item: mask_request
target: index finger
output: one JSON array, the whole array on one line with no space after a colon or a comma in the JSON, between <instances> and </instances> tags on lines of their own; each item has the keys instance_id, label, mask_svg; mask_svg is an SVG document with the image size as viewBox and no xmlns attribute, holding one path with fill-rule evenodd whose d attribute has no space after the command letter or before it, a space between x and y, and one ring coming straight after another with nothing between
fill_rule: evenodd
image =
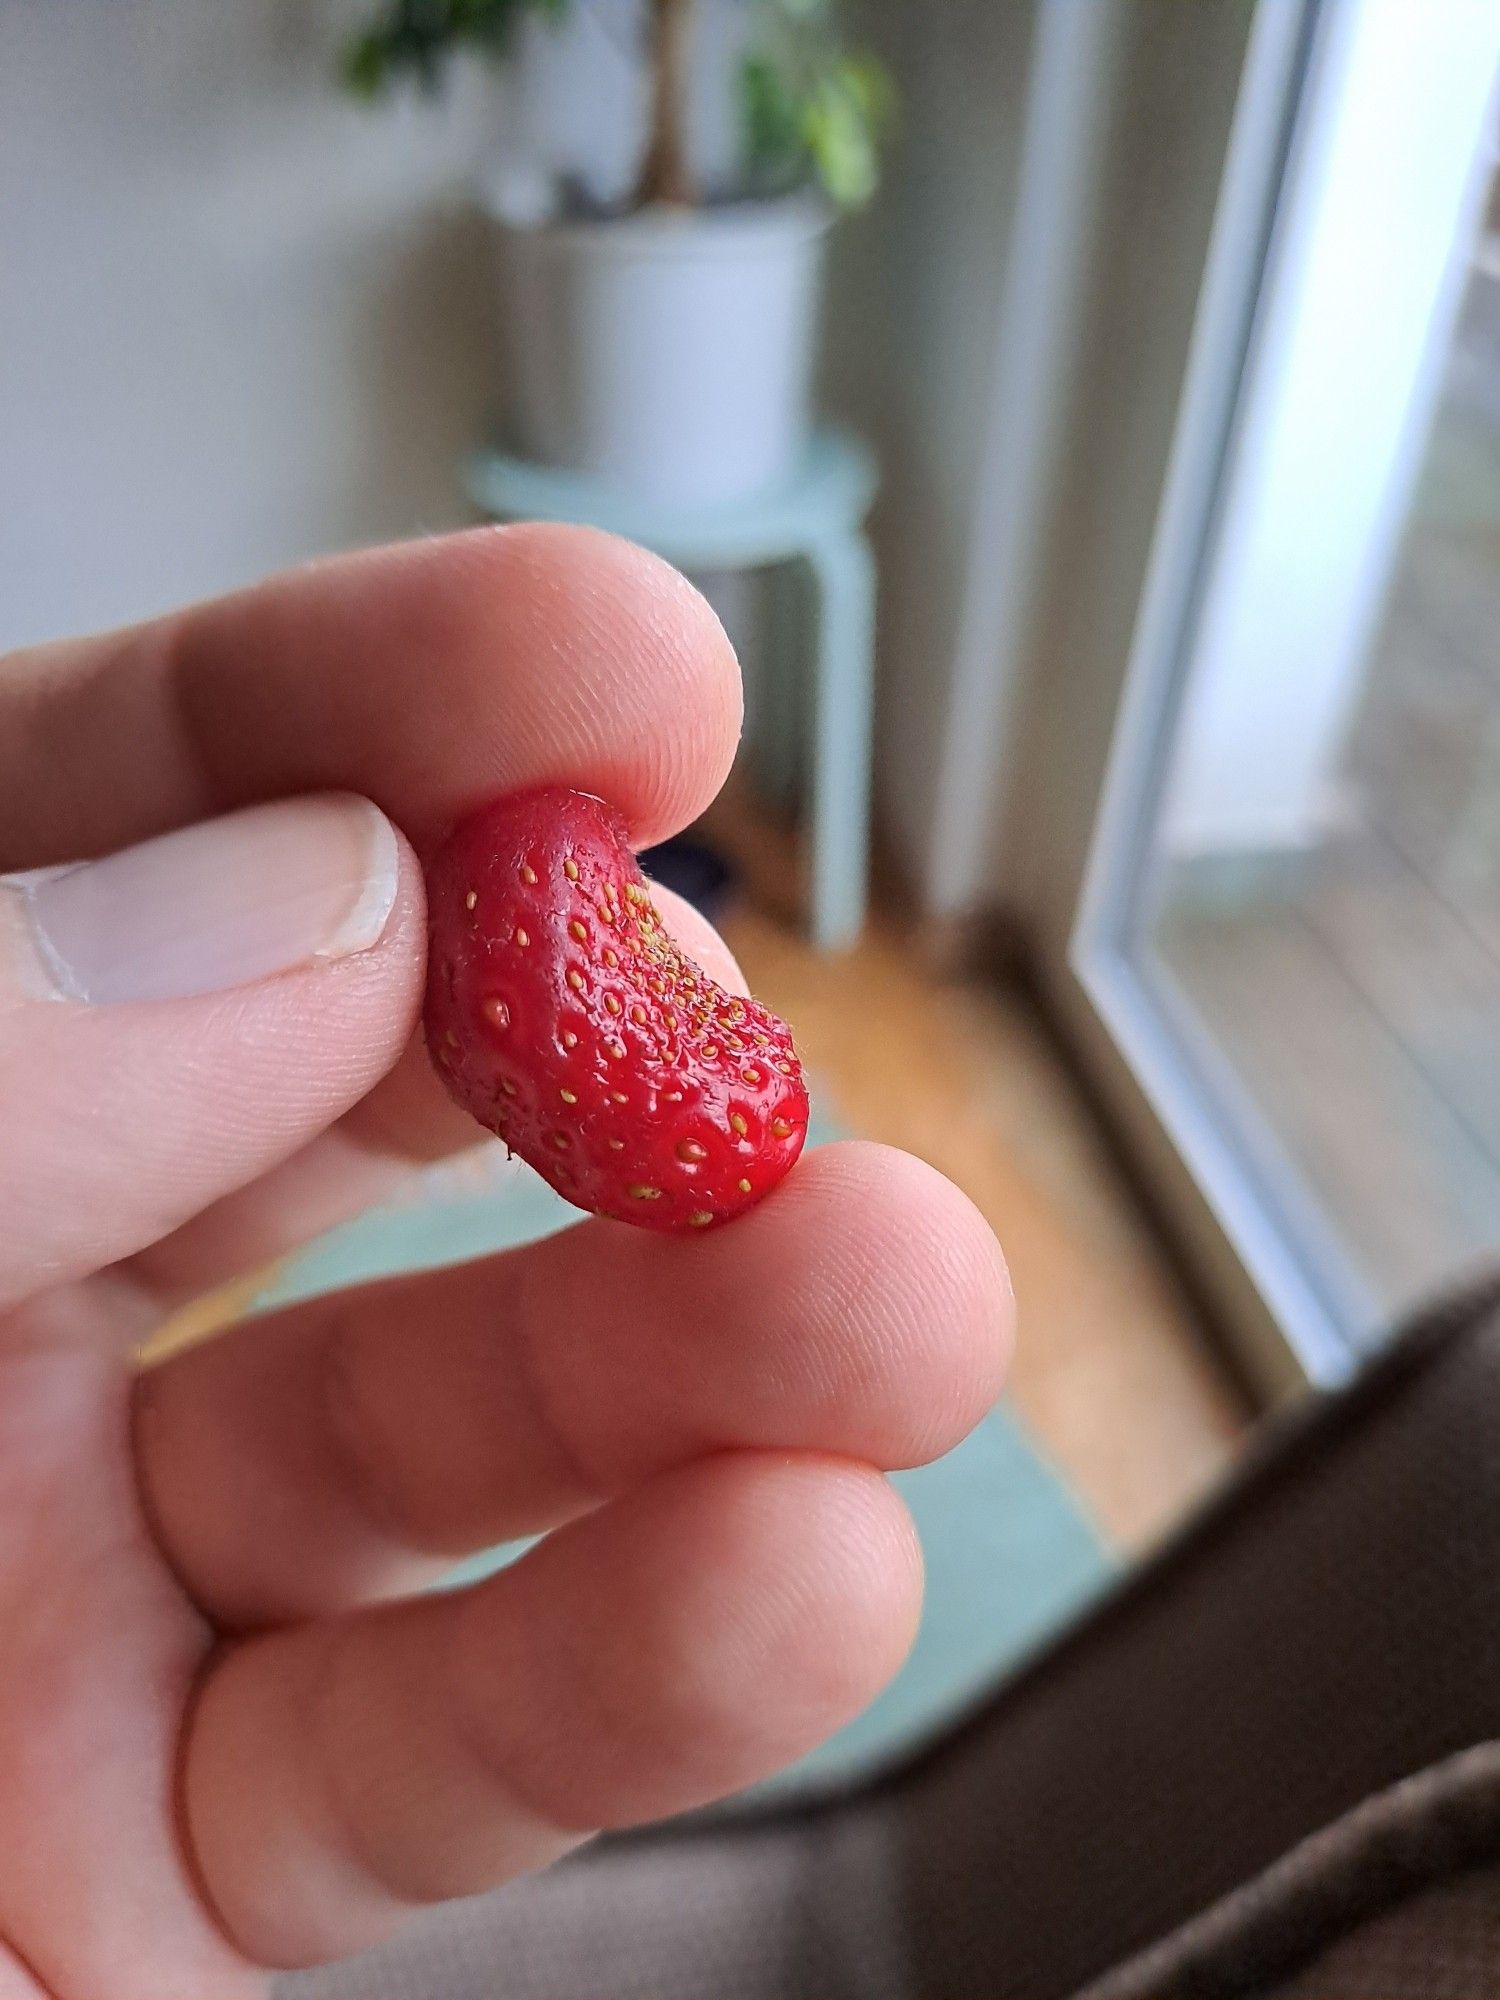
<instances>
[{"instance_id":1,"label":"index finger","mask_svg":"<svg viewBox=\"0 0 1500 2000\"><path fill-rule=\"evenodd\" d=\"M739 669L709 606L676 571L639 548L593 530L544 524L484 529L330 559L126 632L50 645L0 661L0 872L92 855L257 800L306 791L354 790L379 804L423 851L460 814L499 791L557 782L605 796L623 813L635 842L646 846L684 825L714 796L732 760L741 716Z\"/></svg>"}]
</instances>

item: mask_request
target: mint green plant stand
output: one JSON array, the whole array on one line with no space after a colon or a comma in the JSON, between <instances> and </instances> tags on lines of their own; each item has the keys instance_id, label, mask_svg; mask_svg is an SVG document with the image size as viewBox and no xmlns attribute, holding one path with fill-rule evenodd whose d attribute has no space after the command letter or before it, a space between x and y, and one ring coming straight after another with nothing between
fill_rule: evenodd
<instances>
[{"instance_id":1,"label":"mint green plant stand","mask_svg":"<svg viewBox=\"0 0 1500 2000\"><path fill-rule=\"evenodd\" d=\"M802 560L810 570L816 597L812 765L812 936L822 950L838 950L855 940L862 926L867 899L875 588L874 564L863 526L878 483L873 455L859 440L841 431L818 432L798 473L783 485L734 505L680 507L636 500L582 476L539 466L492 449L477 453L467 468L467 488L477 508L495 520L545 519L585 523L626 536L685 570L743 570Z\"/></svg>"}]
</instances>

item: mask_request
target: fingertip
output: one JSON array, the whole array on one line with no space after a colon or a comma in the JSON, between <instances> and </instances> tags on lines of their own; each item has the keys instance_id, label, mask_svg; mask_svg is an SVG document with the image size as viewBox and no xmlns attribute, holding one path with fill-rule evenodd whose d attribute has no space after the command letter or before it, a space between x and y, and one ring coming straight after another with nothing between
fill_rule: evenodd
<instances>
[{"instance_id":1,"label":"fingertip","mask_svg":"<svg viewBox=\"0 0 1500 2000\"><path fill-rule=\"evenodd\" d=\"M738 659L717 615L701 592L674 567L650 551L605 530L574 524L535 522L474 531L454 539L457 560L476 569L483 587L532 620L537 633L555 632L567 653L611 661L616 726L611 733L559 765L556 776L608 799L624 813L636 846L647 847L679 830L716 796L733 762L743 721L743 693Z\"/></svg>"},{"instance_id":2,"label":"fingertip","mask_svg":"<svg viewBox=\"0 0 1500 2000\"><path fill-rule=\"evenodd\" d=\"M467 1658L485 1686L498 1669L510 1691L512 1724L501 1724L501 1762L525 1798L561 1827L620 1827L688 1809L753 1783L805 1754L854 1717L886 1685L907 1657L921 1616L921 1552L907 1509L888 1483L866 1465L819 1455L740 1451L684 1467L553 1537L512 1573L477 1592L464 1617ZM512 1641L521 1629L536 1635L522 1647Z\"/></svg>"},{"instance_id":3,"label":"fingertip","mask_svg":"<svg viewBox=\"0 0 1500 2000\"><path fill-rule=\"evenodd\" d=\"M693 1730L706 1742L733 1745L746 1734L744 1716L753 1710L759 1739L740 1770L719 1772L705 1793L753 1782L805 1754L861 1713L900 1670L917 1635L923 1596L922 1550L909 1511L887 1479L865 1463L823 1454L746 1452L683 1471L675 1500L703 1525L675 1551L680 1575L708 1579L700 1607L719 1640L692 1653L671 1709L672 1726ZM731 1578L735 1603L725 1608L719 1578Z\"/></svg>"},{"instance_id":4,"label":"fingertip","mask_svg":"<svg viewBox=\"0 0 1500 2000\"><path fill-rule=\"evenodd\" d=\"M831 1457L808 1464L786 1461L779 1470L778 1506L786 1511L781 1526L790 1535L800 1520L804 1558L815 1593L815 1606L796 1635L803 1649L799 1664L809 1691L824 1707L816 1741L861 1713L901 1669L916 1638L923 1603L924 1569L921 1545L909 1509L889 1481L869 1465Z\"/></svg>"},{"instance_id":5,"label":"fingertip","mask_svg":"<svg viewBox=\"0 0 1500 2000\"><path fill-rule=\"evenodd\" d=\"M805 1454L748 1453L682 1474L684 1502L696 1510L707 1527L698 1561L735 1578L738 1617L720 1627L731 1649L705 1648L694 1659L696 1673L679 1712L702 1729L705 1739L731 1743L743 1732L746 1709L759 1703L761 1739L742 1770L723 1773L715 1789L752 1782L811 1750L862 1711L891 1680L909 1655L920 1618L924 1577L920 1546L908 1509L888 1481L869 1466L847 1459ZM691 1568L694 1552L681 1552Z\"/></svg>"},{"instance_id":6,"label":"fingertip","mask_svg":"<svg viewBox=\"0 0 1500 2000\"><path fill-rule=\"evenodd\" d=\"M168 709L186 733L203 787L230 803L293 790L349 788L375 798L427 855L461 816L505 791L558 783L597 793L622 811L636 845L652 845L691 821L716 794L733 760L743 710L734 651L706 600L662 559L598 529L540 523L484 528L329 559L176 617L165 645L158 626L129 639L122 669L148 707Z\"/></svg>"},{"instance_id":7,"label":"fingertip","mask_svg":"<svg viewBox=\"0 0 1500 2000\"><path fill-rule=\"evenodd\" d=\"M771 1254L748 1234L755 1229L775 1237L777 1268L805 1268L801 1313L805 1341L842 1358L847 1391L841 1399L842 1449L856 1451L887 1470L926 1463L956 1445L992 1407L1003 1386L1013 1348L1014 1298L1001 1248L977 1207L944 1175L911 1154L870 1142L847 1139L807 1152L782 1187L736 1227L735 1238L748 1256Z\"/></svg>"}]
</instances>

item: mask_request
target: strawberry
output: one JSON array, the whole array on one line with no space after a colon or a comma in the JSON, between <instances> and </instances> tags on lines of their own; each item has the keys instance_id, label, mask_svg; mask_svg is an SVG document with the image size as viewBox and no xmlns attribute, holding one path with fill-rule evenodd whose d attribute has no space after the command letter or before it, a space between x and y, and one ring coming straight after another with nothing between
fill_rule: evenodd
<instances>
[{"instance_id":1,"label":"strawberry","mask_svg":"<svg viewBox=\"0 0 1500 2000\"><path fill-rule=\"evenodd\" d=\"M458 824L427 870L430 952L423 1026L432 1060L454 1099L576 1206L660 1231L703 1230L738 1215L772 1190L796 1160L805 1139L809 1101L789 1029L762 1005L727 994L680 950L665 930L616 812L595 797L556 788L498 799Z\"/></svg>"}]
</instances>

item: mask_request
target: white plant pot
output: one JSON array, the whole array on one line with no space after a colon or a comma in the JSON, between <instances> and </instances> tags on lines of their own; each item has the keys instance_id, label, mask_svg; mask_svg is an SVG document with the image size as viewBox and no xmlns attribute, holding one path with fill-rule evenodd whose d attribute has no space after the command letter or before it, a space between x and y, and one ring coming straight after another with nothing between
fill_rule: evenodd
<instances>
[{"instance_id":1,"label":"white plant pot","mask_svg":"<svg viewBox=\"0 0 1500 2000\"><path fill-rule=\"evenodd\" d=\"M826 208L808 197L708 211L652 210L614 220L520 225L493 208L502 324L510 354L504 401L516 447L541 463L578 471L643 500L681 504L728 503L770 488L796 465L807 439Z\"/></svg>"}]
</instances>

